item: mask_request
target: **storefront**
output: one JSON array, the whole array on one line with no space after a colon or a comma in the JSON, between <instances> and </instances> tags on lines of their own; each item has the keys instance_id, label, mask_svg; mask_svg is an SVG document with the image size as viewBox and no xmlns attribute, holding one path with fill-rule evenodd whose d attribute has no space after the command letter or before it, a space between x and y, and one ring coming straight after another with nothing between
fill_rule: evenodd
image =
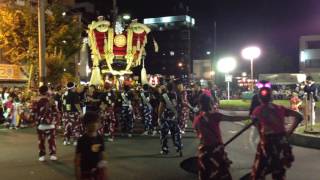
<instances>
[{"instance_id":1,"label":"storefront","mask_svg":"<svg viewBox=\"0 0 320 180\"><path fill-rule=\"evenodd\" d=\"M27 86L28 79L27 74L23 67L22 66L5 64L0 64L0 87L23 87Z\"/></svg>"}]
</instances>

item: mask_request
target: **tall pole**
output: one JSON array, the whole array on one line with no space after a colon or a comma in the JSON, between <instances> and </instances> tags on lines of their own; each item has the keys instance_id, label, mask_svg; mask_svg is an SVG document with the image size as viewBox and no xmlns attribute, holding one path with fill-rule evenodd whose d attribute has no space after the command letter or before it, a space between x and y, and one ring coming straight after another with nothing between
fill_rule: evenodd
<instances>
[{"instance_id":1,"label":"tall pole","mask_svg":"<svg viewBox=\"0 0 320 180\"><path fill-rule=\"evenodd\" d=\"M188 61L187 65L188 63L187 68L188 80L190 83L191 78L192 70L193 63L191 55L191 28L189 24L188 27Z\"/></svg>"},{"instance_id":2,"label":"tall pole","mask_svg":"<svg viewBox=\"0 0 320 180\"><path fill-rule=\"evenodd\" d=\"M251 65L251 90L255 89L254 88L253 74L253 58L250 59Z\"/></svg>"},{"instance_id":3,"label":"tall pole","mask_svg":"<svg viewBox=\"0 0 320 180\"><path fill-rule=\"evenodd\" d=\"M227 97L229 101L230 99L230 82L228 80L227 85Z\"/></svg>"},{"instance_id":4,"label":"tall pole","mask_svg":"<svg viewBox=\"0 0 320 180\"><path fill-rule=\"evenodd\" d=\"M113 25L115 28L115 26L117 19L118 13L117 0L113 0L113 11L112 9L113 15Z\"/></svg>"},{"instance_id":5,"label":"tall pole","mask_svg":"<svg viewBox=\"0 0 320 180\"><path fill-rule=\"evenodd\" d=\"M213 61L215 60L216 54L216 33L217 25L215 20L214 23L214 36L213 51L213 60L210 62L212 62L211 65L211 71L214 72ZM214 83L215 79L215 75L212 75L212 80Z\"/></svg>"},{"instance_id":6,"label":"tall pole","mask_svg":"<svg viewBox=\"0 0 320 180\"><path fill-rule=\"evenodd\" d=\"M45 4L45 0L38 0L38 35L39 53L39 86L43 85L45 83L46 79L46 65L45 54L46 50L45 43L46 45L45 32L45 16L44 12Z\"/></svg>"}]
</instances>

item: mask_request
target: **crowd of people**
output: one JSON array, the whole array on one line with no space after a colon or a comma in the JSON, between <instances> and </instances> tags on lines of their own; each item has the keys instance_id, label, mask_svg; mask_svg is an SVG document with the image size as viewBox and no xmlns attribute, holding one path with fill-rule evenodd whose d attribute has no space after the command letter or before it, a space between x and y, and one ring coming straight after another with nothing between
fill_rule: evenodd
<instances>
[{"instance_id":1,"label":"crowd of people","mask_svg":"<svg viewBox=\"0 0 320 180\"><path fill-rule=\"evenodd\" d=\"M68 145L72 144L76 146L76 161L77 176L82 177L93 176L98 177L103 177L105 173L97 168L98 164L103 167L104 162L102 156L104 149L104 143L101 137L107 136L109 141L114 141L117 135L124 136L132 138L134 133L139 132L143 135L148 136L155 136L159 134L160 138L160 153L164 155L169 154L168 138L170 134L175 147L175 151L179 156L183 156L183 151L182 137L185 132L188 122L198 111L197 107L199 96L204 92L212 96L213 91L208 88L204 90L200 88L199 84L194 84L186 89L186 86L180 80L167 80L169 81L155 87L151 87L146 84L142 86L125 83L117 90L112 83L106 83L103 87L89 86L76 86L74 82L69 82L65 89L50 89L46 86L41 86L38 95L32 98L31 113L31 117L36 123L39 142L39 161L45 161L46 154L44 142L48 139L50 160L57 160L55 136L57 127L62 126L64 139L63 144ZM143 124L143 131L139 130L139 125ZM91 169L95 169L93 173ZM134 127L138 124L137 128Z\"/></svg>"},{"instance_id":2,"label":"crowd of people","mask_svg":"<svg viewBox=\"0 0 320 180\"><path fill-rule=\"evenodd\" d=\"M104 136L108 137L108 141L114 142L118 136L126 136L131 139L138 132L146 136L160 136L160 152L163 156L169 153L168 142L168 136L171 135L175 150L179 156L183 156L183 147L182 138L189 120L193 121L193 126L200 140L198 159L199 163L199 179L232 179L229 171L230 161L225 153L219 126L219 122L224 120L228 121L243 120L239 118L222 114L218 111L219 101L211 83L205 89L196 83L189 86L184 85L182 81L176 80L168 80L154 87L147 85L134 85L124 82L122 86L116 88L114 84L108 82L102 86L84 86L69 82L66 87L53 87L41 86L37 92L27 92L23 93L17 89L3 90L1 97L3 113L2 121L7 128L18 128L27 124L36 126L39 142L39 161L45 161L46 157L45 141L48 140L50 160L54 161L58 159L56 153L56 129L62 129L64 138L63 145L76 145L76 175L78 179L107 179L106 163L103 157L104 145ZM286 167L290 167L293 158L291 148L286 139L293 131L302 119L301 115L294 111L272 104L272 88L264 86L260 89L257 95L259 102L250 114L260 134L260 142L258 146L256 158L251 175L255 179L262 179L270 171L276 179L284 179ZM287 133L284 127L284 116L293 116L297 119ZM139 130L139 125L143 124L143 129Z\"/></svg>"}]
</instances>

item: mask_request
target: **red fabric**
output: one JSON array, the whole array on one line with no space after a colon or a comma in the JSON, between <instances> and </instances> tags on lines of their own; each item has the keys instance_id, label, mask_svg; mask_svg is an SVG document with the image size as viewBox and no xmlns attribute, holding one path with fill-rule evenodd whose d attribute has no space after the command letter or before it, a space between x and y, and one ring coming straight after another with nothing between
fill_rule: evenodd
<instances>
[{"instance_id":1,"label":"red fabric","mask_svg":"<svg viewBox=\"0 0 320 180\"><path fill-rule=\"evenodd\" d=\"M301 101L298 97L294 96L290 99L290 106L291 104L290 108L295 111L299 111L299 106L298 105Z\"/></svg>"},{"instance_id":2,"label":"red fabric","mask_svg":"<svg viewBox=\"0 0 320 180\"><path fill-rule=\"evenodd\" d=\"M14 110L14 106L12 101L7 101L4 105L5 108L6 106L6 109L10 109L10 116L13 114Z\"/></svg>"},{"instance_id":3,"label":"red fabric","mask_svg":"<svg viewBox=\"0 0 320 180\"><path fill-rule=\"evenodd\" d=\"M189 104L188 100L188 96L187 91L183 91L181 94L182 104L182 108L179 118L179 126L181 130L185 131L187 120L188 122L190 111L188 105Z\"/></svg>"},{"instance_id":4,"label":"red fabric","mask_svg":"<svg viewBox=\"0 0 320 180\"><path fill-rule=\"evenodd\" d=\"M94 33L96 41L97 47L100 53L100 54L104 54L104 41L106 34L103 32L94 31Z\"/></svg>"},{"instance_id":5,"label":"red fabric","mask_svg":"<svg viewBox=\"0 0 320 180\"><path fill-rule=\"evenodd\" d=\"M123 56L127 54L126 50L127 52L127 46L121 47L114 46L113 49L114 55L119 56Z\"/></svg>"},{"instance_id":6,"label":"red fabric","mask_svg":"<svg viewBox=\"0 0 320 180\"><path fill-rule=\"evenodd\" d=\"M220 113L210 113L208 117L209 117L207 122L203 118L203 117L205 113L201 111L199 115L195 117L195 119L193 123L193 126L197 131L198 138L200 139L201 143L202 144L206 146L218 145L223 143L219 126L222 116Z\"/></svg>"},{"instance_id":7,"label":"red fabric","mask_svg":"<svg viewBox=\"0 0 320 180\"><path fill-rule=\"evenodd\" d=\"M252 170L251 174L252 180L256 180L265 179L265 176L270 172L271 172L273 179L281 180L285 180L285 173L287 168L291 167L294 160L294 157L292 153L292 149L288 141L284 135L278 134L276 135L270 135L265 137L264 142L260 142L257 147L257 151Z\"/></svg>"},{"instance_id":8,"label":"red fabric","mask_svg":"<svg viewBox=\"0 0 320 180\"><path fill-rule=\"evenodd\" d=\"M54 129L49 129L47 130L37 130L38 138L39 156L44 156L46 153L45 142L46 138L48 141L49 151L50 155L55 155L56 153L56 140L55 142L56 130Z\"/></svg>"},{"instance_id":9,"label":"red fabric","mask_svg":"<svg viewBox=\"0 0 320 180\"><path fill-rule=\"evenodd\" d=\"M285 129L284 119L286 115L286 108L273 104L263 104L254 109L252 116L258 119L258 128L261 135L270 134L281 134L286 132Z\"/></svg>"},{"instance_id":10,"label":"red fabric","mask_svg":"<svg viewBox=\"0 0 320 180\"><path fill-rule=\"evenodd\" d=\"M226 152L225 152L223 147L216 146L210 147L212 146L200 146L198 149L198 176L199 180L232 180L231 173L230 175L229 169L231 162L228 158Z\"/></svg>"},{"instance_id":11,"label":"red fabric","mask_svg":"<svg viewBox=\"0 0 320 180\"><path fill-rule=\"evenodd\" d=\"M132 85L132 81L130 80L124 80L123 84L124 82L124 85L129 86L131 87Z\"/></svg>"},{"instance_id":12,"label":"red fabric","mask_svg":"<svg viewBox=\"0 0 320 180\"><path fill-rule=\"evenodd\" d=\"M46 124L50 125L52 124L56 124L58 120L58 113L57 108L55 105L51 105L49 101L50 100L46 98L42 98L38 101L34 103L36 104L35 107L37 109L35 109L37 124Z\"/></svg>"},{"instance_id":13,"label":"red fabric","mask_svg":"<svg viewBox=\"0 0 320 180\"><path fill-rule=\"evenodd\" d=\"M146 37L146 33L144 32L140 34L133 33L133 46L136 46L138 43L138 38L140 41L140 45L142 46L144 41Z\"/></svg>"}]
</instances>

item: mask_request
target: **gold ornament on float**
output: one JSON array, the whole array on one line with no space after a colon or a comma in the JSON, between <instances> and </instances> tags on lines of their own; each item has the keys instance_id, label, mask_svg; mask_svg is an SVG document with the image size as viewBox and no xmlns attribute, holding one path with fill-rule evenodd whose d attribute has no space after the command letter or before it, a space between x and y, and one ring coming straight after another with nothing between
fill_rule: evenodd
<instances>
[{"instance_id":1,"label":"gold ornament on float","mask_svg":"<svg viewBox=\"0 0 320 180\"><path fill-rule=\"evenodd\" d=\"M103 18L98 18L98 21L93 21L88 27L89 45L92 51L93 59L93 64L92 73L90 81L90 84L99 85L103 84L102 76L101 73L106 74L118 75L122 76L125 75L129 75L133 73L131 69L140 65L142 57L146 54L145 50L145 46L147 43L147 36L150 30L146 25L133 21L122 30L124 31L116 31L120 29L112 27L110 22L103 20ZM99 65L101 61L106 61L106 66L101 66L101 70ZM117 26L120 23L115 22Z\"/></svg>"},{"instance_id":2,"label":"gold ornament on float","mask_svg":"<svg viewBox=\"0 0 320 180\"><path fill-rule=\"evenodd\" d=\"M126 46L126 40L127 42L126 37L126 36L122 34L118 35L117 34L114 38L114 42L115 46L119 47L123 47Z\"/></svg>"}]
</instances>

